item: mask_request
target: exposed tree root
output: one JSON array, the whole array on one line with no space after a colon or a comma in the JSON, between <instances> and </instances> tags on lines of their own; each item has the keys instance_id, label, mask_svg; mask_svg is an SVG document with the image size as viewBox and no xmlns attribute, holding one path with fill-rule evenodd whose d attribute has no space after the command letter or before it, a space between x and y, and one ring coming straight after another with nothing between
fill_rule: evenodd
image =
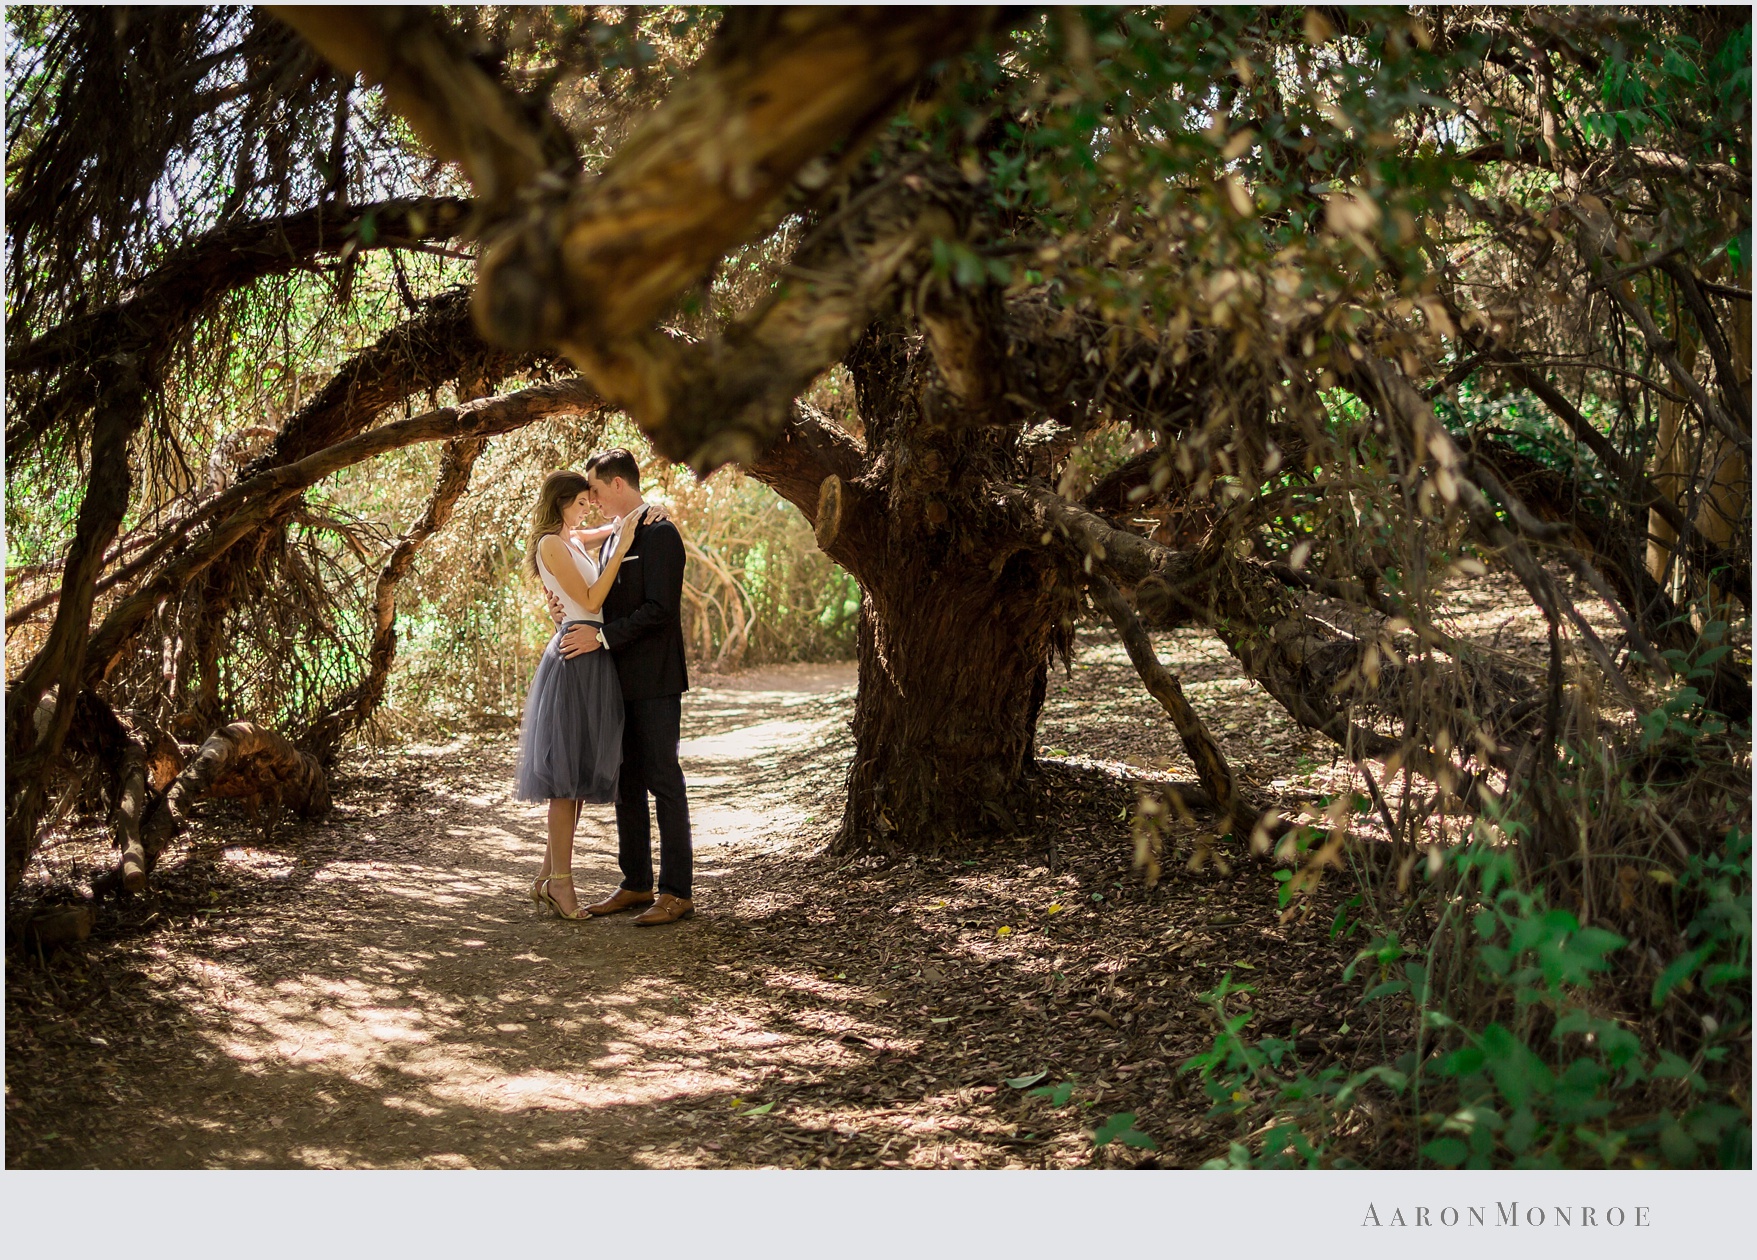
<instances>
[{"instance_id":1,"label":"exposed tree root","mask_svg":"<svg viewBox=\"0 0 1757 1260\"><path fill-rule=\"evenodd\" d=\"M253 722L240 721L213 732L164 793L147 811L114 873L94 882L94 892L105 893L120 887L134 893L142 890L169 841L182 829L191 804L201 798L238 799L254 813L289 809L304 818L328 812L331 802L327 775L314 757L299 750L280 734Z\"/></svg>"}]
</instances>

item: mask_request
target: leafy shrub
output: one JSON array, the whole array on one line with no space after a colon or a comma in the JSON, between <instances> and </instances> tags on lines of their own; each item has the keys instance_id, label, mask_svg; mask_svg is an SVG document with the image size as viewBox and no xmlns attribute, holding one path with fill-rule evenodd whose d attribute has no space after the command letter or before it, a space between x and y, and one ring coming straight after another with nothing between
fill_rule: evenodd
<instances>
[{"instance_id":1,"label":"leafy shrub","mask_svg":"<svg viewBox=\"0 0 1757 1260\"><path fill-rule=\"evenodd\" d=\"M1691 995L1702 1035L1693 1057L1645 1044L1638 1012L1617 1013L1611 977L1630 942L1550 904L1543 887L1521 887L1517 861L1507 847L1482 839L1453 853L1447 864L1452 875L1439 926L1425 949L1412 949L1388 932L1361 949L1344 975L1368 984L1360 1003L1370 1008L1402 1005L1416 1017L1416 1045L1394 1060L1351 1073L1334 1063L1313 1074L1300 1067L1292 1040L1246 1037L1254 1013L1231 1002L1253 991L1227 974L1203 999L1214 1012L1218 1029L1211 1048L1182 1065L1200 1076L1215 1120L1232 1120L1242 1137L1208 1167L1320 1167L1354 1163L1345 1153L1367 1090L1400 1112L1423 1162L1449 1167L1748 1167L1751 1159L1749 1103L1738 1092L1711 1084L1706 1069L1737 1066L1734 1055L1748 1055L1750 1030L1751 850L1749 833L1734 827L1714 851L1693 856L1669 885L1680 907L1693 907L1684 934L1687 944L1652 984L1649 1005L1656 1012ZM1464 987L1433 983L1448 939L1467 969ZM1490 1011L1493 1017L1474 1023L1465 1011Z\"/></svg>"}]
</instances>

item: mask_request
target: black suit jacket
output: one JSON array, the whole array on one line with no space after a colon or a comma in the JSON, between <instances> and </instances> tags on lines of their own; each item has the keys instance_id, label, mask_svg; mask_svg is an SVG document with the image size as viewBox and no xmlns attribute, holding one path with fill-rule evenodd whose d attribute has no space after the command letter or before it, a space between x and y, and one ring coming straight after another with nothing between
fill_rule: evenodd
<instances>
[{"instance_id":1,"label":"black suit jacket","mask_svg":"<svg viewBox=\"0 0 1757 1260\"><path fill-rule=\"evenodd\" d=\"M640 524L602 607L605 622L600 631L617 667L625 700L639 700L678 694L688 689L680 609L686 553L680 534L670 521Z\"/></svg>"}]
</instances>

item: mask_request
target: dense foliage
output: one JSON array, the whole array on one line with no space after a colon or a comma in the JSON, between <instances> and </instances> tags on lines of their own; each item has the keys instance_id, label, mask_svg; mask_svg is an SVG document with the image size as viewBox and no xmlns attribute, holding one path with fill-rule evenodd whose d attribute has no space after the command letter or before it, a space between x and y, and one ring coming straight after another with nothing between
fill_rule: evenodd
<instances>
[{"instance_id":1,"label":"dense foliage","mask_svg":"<svg viewBox=\"0 0 1757 1260\"><path fill-rule=\"evenodd\" d=\"M116 799L121 747L190 740L239 717L285 729L319 763L356 731L511 718L547 626L515 564L529 487L613 439L635 443L691 546L685 637L704 666L856 654L863 676L842 847L895 853L1009 825L1031 802L1032 739L1047 672L1080 616L1107 619L1178 731L1223 833L1283 866L1282 912L1302 914L1320 881L1354 878L1366 1009L1383 1061L1314 1067L1251 1029L1230 980L1211 995L1221 1035L1196 1071L1238 1134L1230 1162L1748 1163L1750 508L1750 23L1743 11L1459 8L1161 9L1099 5L1047 12L577 8L288 13L298 33L263 10L8 10L8 883L17 883L51 800ZM1236 776L1146 636L1162 624L1203 625L1297 722L1328 735L1361 775L1358 798L1278 802ZM1548 631L1545 659L1522 659L1464 631L1451 599L1491 565L1512 573ZM1133 830L1150 879L1182 803L1145 799ZM107 713L108 745L81 726L72 696Z\"/></svg>"}]
</instances>

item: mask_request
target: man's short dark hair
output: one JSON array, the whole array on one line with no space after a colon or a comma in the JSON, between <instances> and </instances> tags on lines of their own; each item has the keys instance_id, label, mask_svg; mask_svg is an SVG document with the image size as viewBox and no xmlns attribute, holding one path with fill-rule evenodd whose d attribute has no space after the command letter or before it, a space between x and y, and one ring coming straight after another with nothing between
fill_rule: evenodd
<instances>
[{"instance_id":1,"label":"man's short dark hair","mask_svg":"<svg viewBox=\"0 0 1757 1260\"><path fill-rule=\"evenodd\" d=\"M589 475L606 484L619 476L634 490L640 490L640 473L638 465L632 453L624 448L614 448L594 455L587 462L586 471Z\"/></svg>"}]
</instances>

